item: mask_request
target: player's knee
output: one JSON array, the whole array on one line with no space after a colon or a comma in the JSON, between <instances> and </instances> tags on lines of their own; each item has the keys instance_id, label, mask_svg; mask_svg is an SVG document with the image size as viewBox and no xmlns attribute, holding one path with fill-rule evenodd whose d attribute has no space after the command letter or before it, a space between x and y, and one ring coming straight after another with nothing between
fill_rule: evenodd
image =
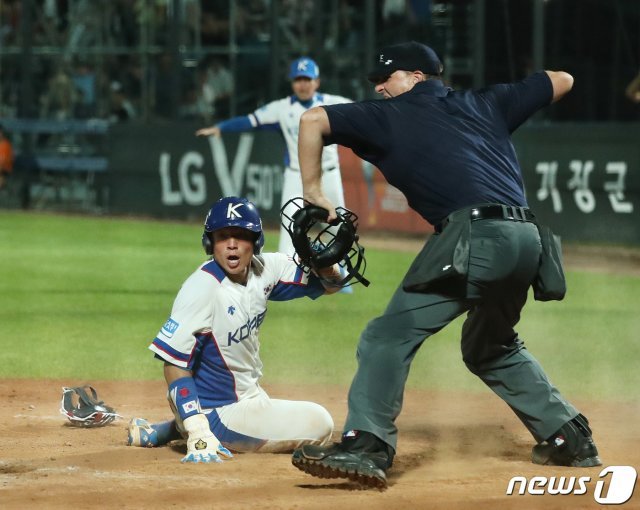
<instances>
[{"instance_id":1,"label":"player's knee","mask_svg":"<svg viewBox=\"0 0 640 510\"><path fill-rule=\"evenodd\" d=\"M318 404L314 404L312 421L313 425L313 430L312 434L315 440L320 444L326 444L331 438L334 427L334 422L332 417L328 411L322 406Z\"/></svg>"},{"instance_id":2,"label":"player's knee","mask_svg":"<svg viewBox=\"0 0 640 510\"><path fill-rule=\"evenodd\" d=\"M280 435L280 439L274 439L270 440L264 445L260 447L260 452L288 452L305 445L324 445L330 441L333 433L334 423L330 413L322 406L316 403L310 402L297 402L298 408L296 413L289 416L289 419L283 422L285 428Z\"/></svg>"},{"instance_id":3,"label":"player's knee","mask_svg":"<svg viewBox=\"0 0 640 510\"><path fill-rule=\"evenodd\" d=\"M331 439L332 434L334 429L334 422L332 417L327 410L323 408L324 414L324 421L323 426L321 429L321 434L320 439L322 444L328 443Z\"/></svg>"}]
</instances>

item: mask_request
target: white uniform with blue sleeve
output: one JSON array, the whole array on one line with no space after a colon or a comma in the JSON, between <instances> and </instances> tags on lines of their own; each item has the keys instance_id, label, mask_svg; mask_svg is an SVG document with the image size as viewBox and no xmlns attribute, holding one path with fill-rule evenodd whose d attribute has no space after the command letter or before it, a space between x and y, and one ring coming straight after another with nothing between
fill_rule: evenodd
<instances>
[{"instance_id":1,"label":"white uniform with blue sleeve","mask_svg":"<svg viewBox=\"0 0 640 510\"><path fill-rule=\"evenodd\" d=\"M301 444L322 444L329 440L333 429L333 421L326 409L315 403L271 399L260 386L259 380L262 375L262 364L259 353L259 328L267 314L267 300L283 301L305 296L315 299L325 292L317 277L305 275L288 256L278 253L267 253L253 258L246 286L232 282L213 259L203 263L184 283L175 300L170 317L149 347L157 356L174 365L192 371L203 412L207 415L211 430L226 447L236 451L257 451L266 452L289 451Z\"/></svg>"},{"instance_id":2,"label":"white uniform with blue sleeve","mask_svg":"<svg viewBox=\"0 0 640 510\"><path fill-rule=\"evenodd\" d=\"M300 167L298 157L298 139L300 118L305 111L316 106L350 103L353 101L341 96L317 92L311 100L302 102L294 95L270 102L248 115L253 128L277 128L281 130L285 140L287 148L285 159L285 164L288 168L300 172ZM324 147L322 158L322 168L325 172L330 171L339 166L337 144Z\"/></svg>"},{"instance_id":3,"label":"white uniform with blue sleeve","mask_svg":"<svg viewBox=\"0 0 640 510\"><path fill-rule=\"evenodd\" d=\"M316 93L312 99L303 103L298 100L294 95L268 103L248 116L253 128L279 128L284 136L287 148L285 156L285 168L283 182L281 207L292 198L301 197L303 192L298 155L298 135L300 119L304 111L317 106L350 103L350 99L341 96L321 93ZM322 179L323 189L327 197L337 206L345 207L344 194L340 170L337 145L325 146L322 155L322 163L323 175ZM278 251L292 256L295 251L290 238L285 228L281 226ZM286 213L290 216L298 209L294 206Z\"/></svg>"}]
</instances>

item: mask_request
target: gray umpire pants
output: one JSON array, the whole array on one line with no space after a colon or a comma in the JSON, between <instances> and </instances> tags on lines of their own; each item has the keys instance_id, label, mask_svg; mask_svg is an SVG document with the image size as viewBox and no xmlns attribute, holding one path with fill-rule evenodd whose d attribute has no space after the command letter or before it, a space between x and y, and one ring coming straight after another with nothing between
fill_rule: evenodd
<instances>
[{"instance_id":1,"label":"gray umpire pants","mask_svg":"<svg viewBox=\"0 0 640 510\"><path fill-rule=\"evenodd\" d=\"M470 255L466 295L454 297L436 293L408 293L399 286L382 316L373 319L361 335L357 351L358 368L350 389L348 401L349 410L344 430L361 430L371 432L396 449L397 439L396 419L401 411L405 384L411 363L418 349L427 338L436 333L464 312L468 312L462 331L461 350L465 365L510 406L538 442L545 440L578 414L577 410L565 400L548 379L539 363L527 350L514 329L526 300L530 284L537 271L541 249L537 227L532 223L497 220L480 220L471 223L470 240Z\"/></svg>"}]
</instances>

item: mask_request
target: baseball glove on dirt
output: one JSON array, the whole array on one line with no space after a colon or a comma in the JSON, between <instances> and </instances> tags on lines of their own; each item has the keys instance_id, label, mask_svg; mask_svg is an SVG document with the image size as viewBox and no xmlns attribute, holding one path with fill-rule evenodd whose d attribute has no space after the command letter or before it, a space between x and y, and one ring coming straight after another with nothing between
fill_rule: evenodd
<instances>
[{"instance_id":1,"label":"baseball glove on dirt","mask_svg":"<svg viewBox=\"0 0 640 510\"><path fill-rule=\"evenodd\" d=\"M103 401L99 400L96 390L91 386L84 386L80 387L62 387L63 392L61 402L60 412L68 418L72 426L87 427L99 427L104 426L112 422L119 416L112 407L105 405Z\"/></svg>"},{"instance_id":2,"label":"baseball glove on dirt","mask_svg":"<svg viewBox=\"0 0 640 510\"><path fill-rule=\"evenodd\" d=\"M290 236L297 255L294 259L300 268L307 273L312 269L319 278L324 279L317 271L338 264L342 278L338 281L330 281L329 283L340 286L346 286L350 280L354 279L367 287L370 283L364 276L366 265L364 254L364 248L358 244L359 237L357 233L357 215L341 206L336 208L337 218L327 225L328 210L308 203L304 207L300 205L303 199L295 198L286 203L281 210L283 224ZM298 208L291 216L284 213L291 204ZM310 233L314 229L319 230L317 234Z\"/></svg>"}]
</instances>

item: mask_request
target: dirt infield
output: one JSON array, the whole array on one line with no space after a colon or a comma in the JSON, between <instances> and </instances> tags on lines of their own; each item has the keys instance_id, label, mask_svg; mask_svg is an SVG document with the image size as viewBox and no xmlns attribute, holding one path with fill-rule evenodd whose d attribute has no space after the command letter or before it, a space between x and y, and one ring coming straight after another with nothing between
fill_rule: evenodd
<instances>
[{"instance_id":1,"label":"dirt infield","mask_svg":"<svg viewBox=\"0 0 640 510\"><path fill-rule=\"evenodd\" d=\"M72 428L58 411L62 385L84 384L88 381L0 380L0 434L2 438L0 462L0 509L47 508L114 508L159 509L183 508L248 509L372 509L383 508L502 509L506 508L531 509L603 508L594 501L594 491L601 469L554 468L535 466L528 461L532 440L520 423L499 399L490 393L468 394L408 391L399 424L401 433L395 465L389 473L389 488L385 491L361 491L347 481L315 479L293 468L287 454L241 454L221 465L181 465L184 446L146 449L125 446L125 423L133 414L155 420L168 418L163 382L92 382L106 402L115 407L124 418L98 430ZM582 401L575 403L590 417L604 464L640 466L640 402L621 404L610 402ZM585 495L505 495L510 478L517 475L528 477L538 476L590 476ZM268 387L273 397L315 400L326 406L335 418L338 429L346 416L346 387ZM639 492L620 508L640 508Z\"/></svg>"},{"instance_id":2,"label":"dirt infield","mask_svg":"<svg viewBox=\"0 0 640 510\"><path fill-rule=\"evenodd\" d=\"M294 469L287 454L243 454L220 465L181 465L184 446L149 449L127 447L125 427L130 416L142 416L154 421L169 418L164 382L111 382L72 380L0 380L0 510L41 508L46 509L132 508L139 509L354 509L472 509L476 510L604 508L593 500L601 468L578 469L541 467L529 463L532 439L510 410L489 391L477 394L407 391L403 413L399 419L400 437L396 461L389 473L389 488L385 491L361 491L348 482L316 479ZM604 466L629 465L640 471L640 402L584 401L573 402L590 418ZM104 428L87 430L71 427L58 411L62 385L93 384L107 403L115 407L124 418ZM564 249L568 268L640 276L640 250L569 246ZM513 476L590 477L585 495L505 495L509 481ZM346 387L284 387L266 387L273 397L311 400L321 403L331 412L339 430L346 414ZM422 242L408 240L366 239L365 246L405 248L417 253ZM640 488L621 509L640 508Z\"/></svg>"}]
</instances>

